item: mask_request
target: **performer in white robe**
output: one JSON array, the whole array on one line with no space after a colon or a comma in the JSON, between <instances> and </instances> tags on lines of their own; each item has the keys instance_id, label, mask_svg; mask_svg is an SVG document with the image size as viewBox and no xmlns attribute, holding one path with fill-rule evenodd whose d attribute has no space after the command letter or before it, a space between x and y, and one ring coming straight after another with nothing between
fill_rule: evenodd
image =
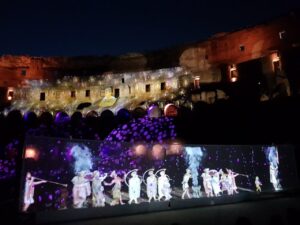
<instances>
[{"instance_id":1,"label":"performer in white robe","mask_svg":"<svg viewBox=\"0 0 300 225\"><path fill-rule=\"evenodd\" d=\"M131 174L131 178L129 180L129 202L127 203L131 204L134 201L137 205L138 203L138 198L140 197L141 187L141 182L142 182L138 175L136 171L133 171Z\"/></svg>"},{"instance_id":2,"label":"performer in white robe","mask_svg":"<svg viewBox=\"0 0 300 225\"><path fill-rule=\"evenodd\" d=\"M235 194L237 194L238 193L237 188L236 182L235 179L239 174L238 173L234 173L232 170L228 169L227 170L228 174L227 176L229 184L229 193L230 195Z\"/></svg>"},{"instance_id":3,"label":"performer in white robe","mask_svg":"<svg viewBox=\"0 0 300 225\"><path fill-rule=\"evenodd\" d=\"M216 196L220 196L221 188L220 190L220 185L219 172L216 171L213 175L211 179L211 183L213 191L213 194Z\"/></svg>"},{"instance_id":4,"label":"performer in white robe","mask_svg":"<svg viewBox=\"0 0 300 225\"><path fill-rule=\"evenodd\" d=\"M84 171L80 171L79 174L72 179L73 187L73 191L72 189L73 195L73 206L76 208L82 208L84 203L85 203L87 198L91 193L91 189L89 180L85 178L85 173Z\"/></svg>"},{"instance_id":5,"label":"performer in white robe","mask_svg":"<svg viewBox=\"0 0 300 225\"><path fill-rule=\"evenodd\" d=\"M171 193L171 188L168 176L165 173L165 169L160 172L160 177L158 179L158 196L159 194L158 200L161 200L164 196L165 198L165 200L170 200L172 197L170 193Z\"/></svg>"},{"instance_id":6,"label":"performer in white robe","mask_svg":"<svg viewBox=\"0 0 300 225\"><path fill-rule=\"evenodd\" d=\"M182 197L180 198L184 199L184 196L187 195L189 199L190 198L191 198L189 191L189 186L188 182L190 178L191 179L192 176L191 173L190 169L186 169L186 172L183 178L182 184L182 188L183 190Z\"/></svg>"},{"instance_id":7,"label":"performer in white robe","mask_svg":"<svg viewBox=\"0 0 300 225\"><path fill-rule=\"evenodd\" d=\"M34 203L34 196L35 186L44 183L46 183L46 181L40 181L36 182L34 181L35 179L36 178L32 177L30 172L27 172L26 176L25 187L24 196L23 209L21 209L25 212L27 211L30 205Z\"/></svg>"},{"instance_id":8,"label":"performer in white robe","mask_svg":"<svg viewBox=\"0 0 300 225\"><path fill-rule=\"evenodd\" d=\"M227 176L223 171L221 168L219 171L220 177L220 181L221 191L223 195L225 190L226 192L227 190L227 195L228 193L228 185L226 181L227 177L226 179Z\"/></svg>"},{"instance_id":9,"label":"performer in white robe","mask_svg":"<svg viewBox=\"0 0 300 225\"><path fill-rule=\"evenodd\" d=\"M212 197L213 195L211 181L211 177L209 173L209 169L207 168L205 168L204 171L201 176L203 179L203 184L206 196L208 197Z\"/></svg>"},{"instance_id":10,"label":"performer in white robe","mask_svg":"<svg viewBox=\"0 0 300 225\"><path fill-rule=\"evenodd\" d=\"M148 174L149 174L149 175L146 180L147 190L148 202L151 202L152 199L157 200L157 179L154 173L154 171L155 170L151 169Z\"/></svg>"},{"instance_id":11,"label":"performer in white robe","mask_svg":"<svg viewBox=\"0 0 300 225\"><path fill-rule=\"evenodd\" d=\"M99 176L99 171L94 171L93 174L92 186L93 198L93 205L94 207L98 207L101 206L101 207L105 206L105 197L103 193L104 189L103 185L102 187L102 182L106 179L107 175L107 173L106 172L103 176Z\"/></svg>"}]
</instances>

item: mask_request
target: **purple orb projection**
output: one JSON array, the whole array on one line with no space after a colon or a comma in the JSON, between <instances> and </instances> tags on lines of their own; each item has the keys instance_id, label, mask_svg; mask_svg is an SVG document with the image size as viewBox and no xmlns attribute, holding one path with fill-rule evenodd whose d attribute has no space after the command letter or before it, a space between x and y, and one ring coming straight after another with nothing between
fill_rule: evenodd
<instances>
[{"instance_id":1,"label":"purple orb projection","mask_svg":"<svg viewBox=\"0 0 300 225\"><path fill-rule=\"evenodd\" d=\"M53 121L57 124L62 124L67 122L70 121L70 118L67 113L63 112L58 112L55 117L55 121Z\"/></svg>"},{"instance_id":2,"label":"purple orb projection","mask_svg":"<svg viewBox=\"0 0 300 225\"><path fill-rule=\"evenodd\" d=\"M176 138L176 133L175 126L173 118L162 117L156 118L146 117L135 119L130 122L115 129L109 134L105 140L109 142L114 141L130 142L131 143L144 141L151 142L161 142L167 140L172 140Z\"/></svg>"}]
</instances>

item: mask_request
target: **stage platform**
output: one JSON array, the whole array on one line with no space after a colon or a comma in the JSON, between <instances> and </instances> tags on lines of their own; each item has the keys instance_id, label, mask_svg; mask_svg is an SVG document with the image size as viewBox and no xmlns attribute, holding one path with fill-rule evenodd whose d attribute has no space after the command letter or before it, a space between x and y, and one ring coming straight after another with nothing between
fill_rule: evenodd
<instances>
[{"instance_id":1,"label":"stage platform","mask_svg":"<svg viewBox=\"0 0 300 225\"><path fill-rule=\"evenodd\" d=\"M250 212L255 213L258 209L264 205L269 206L265 209L265 213L271 213L271 207L280 206L290 208L294 208L299 210L300 206L294 199L300 199L299 190L291 190L289 191L285 191L273 193L263 193L259 194L253 193L240 193L233 196L225 196L217 197L179 200L181 199L175 199L168 201L147 203L145 202L138 204L111 206L96 208L70 209L55 211L47 211L39 212L34 214L34 224L55 224L59 223L68 224L95 224L89 222L90 220L102 224L106 224L99 222L104 220L109 224L110 219L111 219L117 222L113 224L128 224L126 223L121 223L124 217L133 219L134 217L143 219L140 223L146 224L147 217L152 218L153 215L170 215L169 219L176 225L176 221L172 216L175 212L182 213L189 213L194 212L205 217L205 211L212 216L220 216L220 209L227 211L230 207L233 210L228 214L228 218L234 216L241 207L245 210L249 207ZM159 220L153 224L162 224ZM188 224L181 220L181 224ZM193 224L203 224L199 222ZM212 215L216 213L218 215ZM172 224L168 222L167 224Z\"/></svg>"}]
</instances>

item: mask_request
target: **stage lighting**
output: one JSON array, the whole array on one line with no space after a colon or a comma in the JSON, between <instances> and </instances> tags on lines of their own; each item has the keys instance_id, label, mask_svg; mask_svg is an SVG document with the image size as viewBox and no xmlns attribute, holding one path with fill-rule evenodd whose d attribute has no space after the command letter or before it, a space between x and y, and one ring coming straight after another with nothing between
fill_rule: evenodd
<instances>
[{"instance_id":1,"label":"stage lighting","mask_svg":"<svg viewBox=\"0 0 300 225\"><path fill-rule=\"evenodd\" d=\"M38 153L36 149L32 148L26 148L25 153L25 159L29 159L30 158L36 160L38 159Z\"/></svg>"},{"instance_id":2,"label":"stage lighting","mask_svg":"<svg viewBox=\"0 0 300 225\"><path fill-rule=\"evenodd\" d=\"M167 155L178 155L182 154L183 148L182 144L181 144L178 142L174 142L170 144L168 149L167 150Z\"/></svg>"},{"instance_id":3,"label":"stage lighting","mask_svg":"<svg viewBox=\"0 0 300 225\"><path fill-rule=\"evenodd\" d=\"M159 144L155 144L152 148L152 157L157 160L158 159L162 159L164 156L164 151L163 146Z\"/></svg>"},{"instance_id":4,"label":"stage lighting","mask_svg":"<svg viewBox=\"0 0 300 225\"><path fill-rule=\"evenodd\" d=\"M141 144L139 145L138 145L134 148L134 152L136 156L141 156L146 154L146 150L147 150L145 146Z\"/></svg>"}]
</instances>

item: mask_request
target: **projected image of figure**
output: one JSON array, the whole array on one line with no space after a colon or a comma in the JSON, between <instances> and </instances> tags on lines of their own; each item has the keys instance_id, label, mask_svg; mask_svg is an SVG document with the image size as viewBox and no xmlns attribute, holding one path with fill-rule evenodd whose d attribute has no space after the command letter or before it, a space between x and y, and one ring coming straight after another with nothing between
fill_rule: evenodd
<instances>
[{"instance_id":1,"label":"projected image of figure","mask_svg":"<svg viewBox=\"0 0 300 225\"><path fill-rule=\"evenodd\" d=\"M154 169L150 169L146 171L143 176L143 178L148 171L148 178L147 176L146 182L148 202L151 202L152 198L153 200L157 200L157 179L154 173Z\"/></svg>"},{"instance_id":2,"label":"projected image of figure","mask_svg":"<svg viewBox=\"0 0 300 225\"><path fill-rule=\"evenodd\" d=\"M262 184L260 181L259 177L257 175L255 178L255 182L256 192L261 192L261 188Z\"/></svg>"},{"instance_id":3,"label":"projected image of figure","mask_svg":"<svg viewBox=\"0 0 300 225\"><path fill-rule=\"evenodd\" d=\"M35 186L39 185L40 184L48 182L44 180L39 181L35 181L35 177L31 176L31 173L29 172L28 171L26 175L25 188L24 196L23 209L21 209L25 212L27 211L30 205L34 203L34 196Z\"/></svg>"},{"instance_id":4,"label":"projected image of figure","mask_svg":"<svg viewBox=\"0 0 300 225\"><path fill-rule=\"evenodd\" d=\"M127 175L131 174L131 178L130 178L128 183L129 191L129 202L127 203L131 204L132 202L136 202L134 203L138 204L138 198L140 198L141 186L141 184L142 182L137 173L137 169L136 169L127 173L125 179L125 183Z\"/></svg>"},{"instance_id":5,"label":"projected image of figure","mask_svg":"<svg viewBox=\"0 0 300 225\"><path fill-rule=\"evenodd\" d=\"M180 198L184 199L184 196L187 195L189 199L190 197L191 199L191 196L189 192L189 185L188 183L192 176L191 173L190 169L186 169L186 172L183 178L182 183L182 188L183 190L182 197Z\"/></svg>"},{"instance_id":6,"label":"projected image of figure","mask_svg":"<svg viewBox=\"0 0 300 225\"><path fill-rule=\"evenodd\" d=\"M105 205L105 197L103 193L104 189L103 185L102 187L102 182L106 179L107 175L107 173L106 173L102 176L100 176L99 171L94 171L93 174L92 184L93 202L93 206L96 207L104 207Z\"/></svg>"},{"instance_id":7,"label":"projected image of figure","mask_svg":"<svg viewBox=\"0 0 300 225\"><path fill-rule=\"evenodd\" d=\"M270 181L272 183L275 190L276 191L280 190L282 189L278 176L278 170L279 162L278 151L276 147L274 146L270 146L272 147L267 147L266 152L267 158L269 162Z\"/></svg>"},{"instance_id":8,"label":"projected image of figure","mask_svg":"<svg viewBox=\"0 0 300 225\"><path fill-rule=\"evenodd\" d=\"M220 186L220 180L219 176L220 176L218 171L216 170L210 170L210 172L209 172L211 176L211 184L214 196L220 196L221 189Z\"/></svg>"},{"instance_id":9,"label":"projected image of figure","mask_svg":"<svg viewBox=\"0 0 300 225\"><path fill-rule=\"evenodd\" d=\"M227 174L228 190L228 194L231 195L239 193L237 190L236 180L235 179L239 174L234 172L230 169L226 169L228 174Z\"/></svg>"},{"instance_id":10,"label":"projected image of figure","mask_svg":"<svg viewBox=\"0 0 300 225\"><path fill-rule=\"evenodd\" d=\"M170 179L166 173L165 174L166 169L162 169L155 172L158 173L159 171L160 177L158 179L158 196L159 194L158 200L161 200L164 196L165 198L165 200L170 200L172 198L171 193Z\"/></svg>"},{"instance_id":11,"label":"projected image of figure","mask_svg":"<svg viewBox=\"0 0 300 225\"><path fill-rule=\"evenodd\" d=\"M86 171L81 171L72 179L73 187L73 191L72 189L73 197L73 204L74 208L82 208L86 203L87 197L91 195L91 188L89 179L88 179L85 177L86 173Z\"/></svg>"},{"instance_id":12,"label":"projected image of figure","mask_svg":"<svg viewBox=\"0 0 300 225\"><path fill-rule=\"evenodd\" d=\"M213 196L213 192L211 182L211 177L209 173L209 168L205 168L204 171L201 176L203 179L203 185L205 193L207 197L211 197Z\"/></svg>"},{"instance_id":13,"label":"projected image of figure","mask_svg":"<svg viewBox=\"0 0 300 225\"><path fill-rule=\"evenodd\" d=\"M226 175L222 169L219 170L220 178L220 184L221 188L221 192L223 195L226 190L227 194L228 194L229 185L227 177L227 173Z\"/></svg>"},{"instance_id":14,"label":"projected image of figure","mask_svg":"<svg viewBox=\"0 0 300 225\"><path fill-rule=\"evenodd\" d=\"M109 186L114 185L112 189L113 201L111 203L112 207L114 205L121 204L121 205L125 204L122 199L121 188L121 183L124 182L125 178L125 176L123 179L119 177L115 171L112 171L110 175L113 179L110 183L108 183L104 182L104 185Z\"/></svg>"}]
</instances>

